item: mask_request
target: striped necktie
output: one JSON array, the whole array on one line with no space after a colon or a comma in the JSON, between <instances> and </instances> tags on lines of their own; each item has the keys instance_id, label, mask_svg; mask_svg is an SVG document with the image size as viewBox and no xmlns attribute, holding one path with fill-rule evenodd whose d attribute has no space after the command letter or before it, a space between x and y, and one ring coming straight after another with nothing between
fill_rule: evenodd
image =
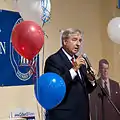
<instances>
[{"instance_id":1,"label":"striped necktie","mask_svg":"<svg viewBox=\"0 0 120 120\"><path fill-rule=\"evenodd\" d=\"M71 60L72 64L73 66L75 61L74 57L73 56Z\"/></svg>"},{"instance_id":2,"label":"striped necktie","mask_svg":"<svg viewBox=\"0 0 120 120\"><path fill-rule=\"evenodd\" d=\"M108 94L109 96L109 92L106 80L104 83L104 87L106 91Z\"/></svg>"}]
</instances>

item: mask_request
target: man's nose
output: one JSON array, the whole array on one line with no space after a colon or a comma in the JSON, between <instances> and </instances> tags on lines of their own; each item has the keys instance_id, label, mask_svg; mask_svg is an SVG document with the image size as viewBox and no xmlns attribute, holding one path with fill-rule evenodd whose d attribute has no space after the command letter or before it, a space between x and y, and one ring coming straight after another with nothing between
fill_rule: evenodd
<instances>
[{"instance_id":1,"label":"man's nose","mask_svg":"<svg viewBox=\"0 0 120 120\"><path fill-rule=\"evenodd\" d=\"M105 70L105 73L109 72L107 71L109 70Z\"/></svg>"},{"instance_id":2,"label":"man's nose","mask_svg":"<svg viewBox=\"0 0 120 120\"><path fill-rule=\"evenodd\" d=\"M77 45L81 46L79 45L81 44L80 41L77 41Z\"/></svg>"}]
</instances>

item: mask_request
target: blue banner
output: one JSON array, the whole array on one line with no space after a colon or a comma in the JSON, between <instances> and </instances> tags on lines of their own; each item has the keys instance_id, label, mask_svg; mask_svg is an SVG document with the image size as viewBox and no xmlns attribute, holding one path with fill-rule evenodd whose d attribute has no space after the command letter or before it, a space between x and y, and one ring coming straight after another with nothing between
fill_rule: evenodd
<instances>
[{"instance_id":1,"label":"blue banner","mask_svg":"<svg viewBox=\"0 0 120 120\"><path fill-rule=\"evenodd\" d=\"M30 64L29 60L28 60L24 58L18 54L17 53L14 49L12 45L11 38L11 34L12 30L15 26L17 24L23 20L19 14L18 12L9 11L5 10L0 10L0 86L12 86L25 85L29 85L33 84L36 79L39 75L39 56L35 57L33 61Z\"/></svg>"}]
</instances>

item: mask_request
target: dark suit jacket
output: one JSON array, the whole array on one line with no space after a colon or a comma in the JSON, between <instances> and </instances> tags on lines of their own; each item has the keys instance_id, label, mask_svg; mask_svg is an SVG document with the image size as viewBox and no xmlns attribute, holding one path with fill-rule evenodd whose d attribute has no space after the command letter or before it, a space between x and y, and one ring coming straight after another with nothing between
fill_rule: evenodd
<instances>
[{"instance_id":1,"label":"dark suit jacket","mask_svg":"<svg viewBox=\"0 0 120 120\"><path fill-rule=\"evenodd\" d=\"M89 120L89 104L88 93L93 91L94 87L92 85L88 80L86 74L86 68L84 65L80 67L80 71L82 78L82 80L81 80L79 76L76 76L74 80L72 80L69 70L72 68L72 64L71 63L67 57L62 50L61 48L58 52L52 55L46 60L44 72L53 72L59 74L64 80L65 81L67 90L66 89L66 94L62 102L57 106L51 110L48 110L46 114L46 120ZM84 82L82 82L83 79Z\"/></svg>"},{"instance_id":2,"label":"dark suit jacket","mask_svg":"<svg viewBox=\"0 0 120 120\"><path fill-rule=\"evenodd\" d=\"M102 93L99 87L95 87L97 88L91 93L90 98L90 102L91 116L91 120L102 120L102 116L104 116L104 120L120 120L120 117L116 112L113 107L110 103L106 97L104 97L103 101L105 102L103 104L104 108L104 112L103 114L102 105L102 101L100 95L101 93L102 95ZM119 111L120 109L120 88L118 83L117 82L110 79L109 78L110 84L110 89L111 95L111 99L118 109ZM102 84L102 83L101 79L98 80L99 84L103 85Z\"/></svg>"}]
</instances>

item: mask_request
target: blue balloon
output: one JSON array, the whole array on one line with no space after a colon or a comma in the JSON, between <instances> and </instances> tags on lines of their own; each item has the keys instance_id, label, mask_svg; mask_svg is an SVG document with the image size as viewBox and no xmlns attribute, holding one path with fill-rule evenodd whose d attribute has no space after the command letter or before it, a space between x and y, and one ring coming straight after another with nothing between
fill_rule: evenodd
<instances>
[{"instance_id":1,"label":"blue balloon","mask_svg":"<svg viewBox=\"0 0 120 120\"><path fill-rule=\"evenodd\" d=\"M65 95L66 91L66 86L64 80L59 75L55 73L49 72L50 73L46 73L40 76L38 80L36 80L35 87L34 86L35 92L35 94L36 98L41 106L47 110L51 109L55 107L62 102L63 99Z\"/></svg>"}]
</instances>

